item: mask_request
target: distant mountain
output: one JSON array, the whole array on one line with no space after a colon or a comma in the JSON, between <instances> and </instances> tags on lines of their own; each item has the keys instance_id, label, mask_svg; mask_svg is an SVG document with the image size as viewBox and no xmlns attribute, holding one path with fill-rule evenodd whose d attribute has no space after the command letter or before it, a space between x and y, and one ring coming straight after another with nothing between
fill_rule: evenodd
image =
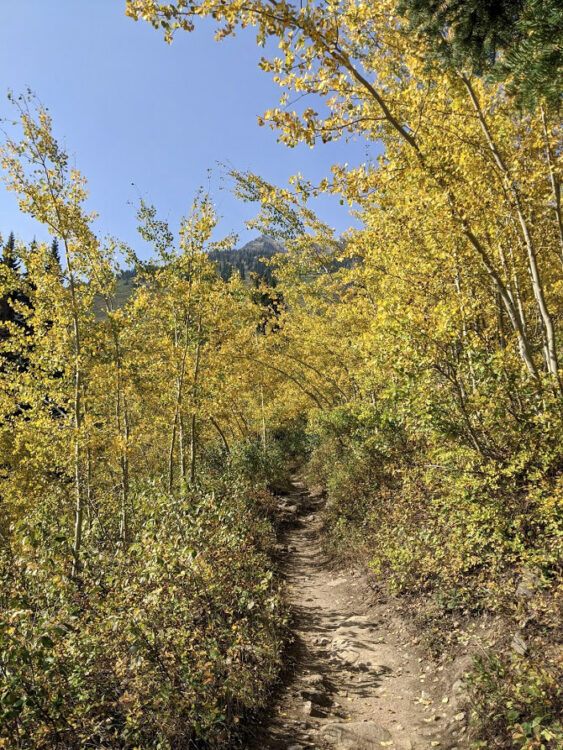
<instances>
[{"instance_id":1,"label":"distant mountain","mask_svg":"<svg viewBox=\"0 0 563 750\"><path fill-rule=\"evenodd\" d=\"M219 273L226 281L237 271L243 280L263 280L270 284L275 284L271 268L261 260L268 259L277 254L285 252L284 248L278 241L266 236L261 236L250 241L239 249L210 252L209 257L216 263Z\"/></svg>"},{"instance_id":2,"label":"distant mountain","mask_svg":"<svg viewBox=\"0 0 563 750\"><path fill-rule=\"evenodd\" d=\"M209 252L209 257L216 265L220 276L226 281L236 272L240 273L242 279L250 283L257 283L262 280L275 287L275 280L269 267L260 260L264 258L269 258L286 250L280 243L266 236L261 236L250 241L239 249ZM115 308L124 305L133 292L136 282L134 270L123 270L117 278L114 300ZM105 309L103 302L99 297L94 299L94 310L97 317L104 317Z\"/></svg>"},{"instance_id":3,"label":"distant mountain","mask_svg":"<svg viewBox=\"0 0 563 750\"><path fill-rule=\"evenodd\" d=\"M136 273L132 270L125 270L120 272L116 280L115 291L113 298L113 304L114 308L119 308L124 305L133 293L135 286L135 279ZM97 318L101 318L105 317L106 311L106 307L103 299L97 295L94 297L93 309Z\"/></svg>"}]
</instances>

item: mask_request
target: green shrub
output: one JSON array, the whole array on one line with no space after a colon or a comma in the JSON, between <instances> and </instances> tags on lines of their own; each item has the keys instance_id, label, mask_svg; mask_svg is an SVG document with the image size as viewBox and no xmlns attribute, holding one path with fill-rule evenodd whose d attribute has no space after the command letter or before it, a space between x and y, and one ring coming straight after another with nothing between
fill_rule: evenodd
<instances>
[{"instance_id":1,"label":"green shrub","mask_svg":"<svg viewBox=\"0 0 563 750\"><path fill-rule=\"evenodd\" d=\"M412 438L406 428L414 414L408 413L402 421L379 410L346 406L321 415L312 427L315 447L309 463L308 474L322 483L329 494L325 513L329 550L343 559L356 562L360 556L375 575L398 594L418 594L427 639L443 648L453 613L468 615L483 610L499 612L508 622L526 620L533 632L525 659L503 651L500 643L497 655L482 658L473 675L471 703L476 747L491 750L557 750L563 746L561 723L563 676L546 657L547 646L559 626L556 604L562 545L563 479L561 473L560 421L555 420L544 433L541 421L529 424L526 440L498 424L492 437L503 450L498 456L484 461L484 456L446 433L418 430ZM520 576L525 570L533 570L540 590L524 601L514 596Z\"/></svg>"},{"instance_id":2,"label":"green shrub","mask_svg":"<svg viewBox=\"0 0 563 750\"><path fill-rule=\"evenodd\" d=\"M331 549L343 557L362 555L374 572L396 591L432 591L445 601L456 600L459 607L500 609L512 595L515 573L525 567L540 569L548 578L555 573L561 553L562 531L563 480L558 472L559 454L532 456L514 453L508 461L483 461L482 456L463 446L442 441L408 439L405 430L385 414L367 410L354 412L350 407L341 407L320 417L314 427L316 444L307 470L311 481L321 481L328 493L326 517ZM537 462L545 459L551 464L540 469Z\"/></svg>"},{"instance_id":3,"label":"green shrub","mask_svg":"<svg viewBox=\"0 0 563 750\"><path fill-rule=\"evenodd\" d=\"M282 491L288 488L290 483L289 477L290 465L282 443L272 439L265 450L261 441L256 439L238 443L234 446L230 458L231 470L237 476L241 476L248 481Z\"/></svg>"},{"instance_id":4,"label":"green shrub","mask_svg":"<svg viewBox=\"0 0 563 750\"><path fill-rule=\"evenodd\" d=\"M563 675L554 664L542 659L542 666L538 666L538 660L532 662L528 658L515 655L489 656L478 659L471 677L471 715L474 734L478 736L473 746L490 750L559 750L563 745L563 725L561 721L563 714Z\"/></svg>"},{"instance_id":5,"label":"green shrub","mask_svg":"<svg viewBox=\"0 0 563 750\"><path fill-rule=\"evenodd\" d=\"M68 578L69 558L63 536L57 541L46 519L33 518L12 537L17 540L0 558L0 746L11 750L68 749L92 747L173 749L200 746L221 747L227 744L245 716L263 706L277 674L285 627L284 610L265 550L272 544L272 530L260 510L261 496L242 482L215 482L214 490L194 492L178 501L155 491L143 500L141 529L128 550L119 547L84 558L84 570L79 582Z\"/></svg>"}]
</instances>

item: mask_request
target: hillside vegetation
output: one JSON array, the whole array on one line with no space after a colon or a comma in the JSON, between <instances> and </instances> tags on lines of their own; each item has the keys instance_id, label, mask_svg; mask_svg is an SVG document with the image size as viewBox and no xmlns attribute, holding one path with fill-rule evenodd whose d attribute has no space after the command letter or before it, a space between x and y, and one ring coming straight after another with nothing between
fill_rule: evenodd
<instances>
[{"instance_id":1,"label":"hillside vegetation","mask_svg":"<svg viewBox=\"0 0 563 750\"><path fill-rule=\"evenodd\" d=\"M285 485L289 469L301 462L310 482L326 492L325 544L337 561L361 563L373 578L418 611L418 624L435 650L455 647L460 623L487 617L498 623L493 640L473 666L469 700L472 747L494 750L555 750L563 745L560 646L563 430L561 363L563 311L563 227L560 196L560 126L551 99L522 112L505 85L479 77L473 70L436 59L391 2L308 3L128 0L128 12L173 36L207 15L219 24L219 38L255 26L259 42L275 39L282 52L260 63L289 94L320 95L323 104L291 111L284 100L262 118L288 146L354 136L385 145L383 156L353 168L334 164L329 178L314 186L298 176L283 189L249 173L234 173L237 195L258 205L254 227L286 248L272 259L277 289L246 284L239 273L220 273L212 259L230 251L229 242L215 240L217 220L210 196L200 193L177 231L161 219L155 207L142 203L138 215L141 236L155 248L148 263L131 255L138 281L121 305L114 304L121 245L100 241L84 208L86 183L55 139L49 114L26 98L16 101L22 129L1 150L7 186L17 194L21 209L45 224L60 242L60 264L49 247L7 243L0 274L2 303L0 387L0 695L0 745L9 749L231 747L246 722L266 705L282 659L287 613L271 554L276 536L271 490ZM361 225L341 238L315 216L308 199L325 192L354 207ZM96 316L92 300L103 301L104 316Z\"/></svg>"},{"instance_id":2,"label":"hillside vegetation","mask_svg":"<svg viewBox=\"0 0 563 750\"><path fill-rule=\"evenodd\" d=\"M267 237L261 236L248 242L240 248L233 248L211 249L207 254L220 277L227 282L232 276L238 276L243 282L258 289L262 286L275 286L276 281L272 272L272 266L267 264L276 254L284 252L283 246ZM133 269L117 270L114 285L111 291L111 305L115 308L122 307L134 292L134 288L137 283L143 283L142 278L137 275L137 270ZM106 316L106 303L102 295L94 295L93 307L97 316Z\"/></svg>"}]
</instances>

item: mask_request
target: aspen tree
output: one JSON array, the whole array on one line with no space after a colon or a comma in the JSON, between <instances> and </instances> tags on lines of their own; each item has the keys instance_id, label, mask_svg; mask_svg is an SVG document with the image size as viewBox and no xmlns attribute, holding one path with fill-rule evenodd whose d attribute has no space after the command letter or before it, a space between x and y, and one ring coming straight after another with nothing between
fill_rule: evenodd
<instances>
[{"instance_id":1,"label":"aspen tree","mask_svg":"<svg viewBox=\"0 0 563 750\"><path fill-rule=\"evenodd\" d=\"M535 382L542 380L537 352L546 349L545 368L556 389L560 390L556 327L548 301L550 294L545 287L549 264L559 232L556 211L547 219L545 186L553 169L531 149L516 148L516 144L544 138L541 118L534 114L519 118L513 117L513 108L498 86L489 86L456 71L430 67L419 49L421 39L412 35L392 0L377 5L349 0L325 4L310 2L300 4L266 0L222 2L207 0L189 4L184 0L163 4L150 0L130 0L126 6L131 17L145 20L162 29L168 42L177 30L192 31L200 16L211 16L218 25L217 39L234 34L238 27L255 27L259 45L272 38L278 40L280 53L259 63L284 90L280 107L268 110L260 121L277 129L281 140L290 146L302 141L310 145L356 134L370 141L382 141L386 150L384 163L346 173L335 165L332 180L326 180L320 188L341 194L346 201L362 203L389 179L419 185L418 197L412 207L430 198L441 219L441 235L457 234L471 251L470 262L483 267L504 309L524 367ZM542 323L542 344L530 340L504 272L497 259L501 233L509 234L515 250L525 256L530 276L531 298ZM291 92L319 98L323 106L290 109L287 104ZM547 231L540 233L530 228L532 214L541 215ZM476 199L486 194L485 202Z\"/></svg>"},{"instance_id":2,"label":"aspen tree","mask_svg":"<svg viewBox=\"0 0 563 750\"><path fill-rule=\"evenodd\" d=\"M93 264L98 261L99 251L97 241L90 227L92 216L85 213L84 202L86 198L85 181L78 171L69 168L69 158L53 137L51 119L46 110L40 107L34 112L32 108L33 103L30 97L22 97L13 101L19 113L23 135L20 141L9 139L3 148L1 154L7 187L18 195L20 209L45 224L62 243L64 255L64 273L70 296L69 313L72 325L74 384L73 407L73 434L75 509L73 552L73 574L78 574L81 566L81 551L86 500L85 493L85 446L87 439L84 430L85 409L84 389L83 332L91 301L92 290L84 285Z\"/></svg>"}]
</instances>

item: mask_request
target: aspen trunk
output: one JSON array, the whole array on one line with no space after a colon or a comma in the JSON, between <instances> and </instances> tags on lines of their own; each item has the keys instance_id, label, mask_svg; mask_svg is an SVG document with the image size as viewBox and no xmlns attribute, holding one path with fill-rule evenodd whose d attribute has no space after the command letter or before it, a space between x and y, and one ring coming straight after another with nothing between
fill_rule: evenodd
<instances>
[{"instance_id":1,"label":"aspen trunk","mask_svg":"<svg viewBox=\"0 0 563 750\"><path fill-rule=\"evenodd\" d=\"M549 135L545 110L541 106L541 113L545 145L546 156L549 173L549 179L553 197L555 218L558 226L559 242L559 258L563 268L563 218L561 206L561 186L556 172L555 161Z\"/></svg>"},{"instance_id":2,"label":"aspen trunk","mask_svg":"<svg viewBox=\"0 0 563 750\"><path fill-rule=\"evenodd\" d=\"M124 444L122 447L120 462L122 478L122 497L121 520L120 536L124 544L128 544L130 540L129 507L130 506L129 497L129 457L128 453L129 437L129 421L126 399L122 397L123 419L123 434Z\"/></svg>"},{"instance_id":3,"label":"aspen trunk","mask_svg":"<svg viewBox=\"0 0 563 750\"><path fill-rule=\"evenodd\" d=\"M458 297L460 314L462 326L462 337L469 369L472 391L476 392L476 381L474 369L473 358L469 344L465 307L462 291L461 278L457 253L454 252L455 273L454 284Z\"/></svg>"},{"instance_id":4,"label":"aspen trunk","mask_svg":"<svg viewBox=\"0 0 563 750\"><path fill-rule=\"evenodd\" d=\"M539 377L532 355L531 349L514 306L488 254L469 224L465 215L458 205L454 195L443 178L436 174L435 170L428 164L419 146L415 135L399 122L393 114L381 95L359 70L355 68L348 55L340 49L330 47L326 42L325 47L328 54L333 58L336 63L346 69L358 83L368 92L382 112L384 117L392 128L413 151L419 164L424 171L436 184L446 197L449 205L454 223L460 227L463 234L482 260L489 275L498 290L512 326L517 336L520 355L529 373L536 381ZM462 80L467 81L464 76L460 76Z\"/></svg>"},{"instance_id":5,"label":"aspen trunk","mask_svg":"<svg viewBox=\"0 0 563 750\"><path fill-rule=\"evenodd\" d=\"M82 544L85 504L82 482L81 457L82 453L81 435L83 427L82 382L81 356L82 352L79 312L75 280L66 219L62 216L58 201L57 193L52 182L51 172L45 156L31 129L30 134L36 151L35 155L42 168L56 217L57 225L51 225L60 236L63 241L65 260L67 266L71 304L72 328L74 356L73 368L74 372L73 416L74 438L73 452L74 472L74 487L75 501L74 534L72 549L73 558L72 569L72 577L76 576L80 572L81 564L80 554Z\"/></svg>"},{"instance_id":6,"label":"aspen trunk","mask_svg":"<svg viewBox=\"0 0 563 750\"><path fill-rule=\"evenodd\" d=\"M178 445L179 471L182 481L185 482L186 478L186 458L185 453L184 420L182 415L180 412L178 420Z\"/></svg>"},{"instance_id":7,"label":"aspen trunk","mask_svg":"<svg viewBox=\"0 0 563 750\"><path fill-rule=\"evenodd\" d=\"M210 417L210 421L213 426L216 430L220 437L224 447L227 454L230 454L230 448L225 434L223 430L217 421L212 417Z\"/></svg>"},{"instance_id":8,"label":"aspen trunk","mask_svg":"<svg viewBox=\"0 0 563 750\"><path fill-rule=\"evenodd\" d=\"M169 449L168 464L168 491L172 492L174 476L174 453L175 449L176 435L178 416L177 412L175 412L171 432L170 445Z\"/></svg>"},{"instance_id":9,"label":"aspen trunk","mask_svg":"<svg viewBox=\"0 0 563 750\"><path fill-rule=\"evenodd\" d=\"M111 316L113 312L113 305L111 297L107 296L105 300L106 308L110 321L113 341L116 372L115 415L117 433L121 438L119 462L121 477L120 530L119 534L122 542L128 544L130 535L129 530L129 421L128 409L123 384L123 356L119 330L114 320Z\"/></svg>"},{"instance_id":10,"label":"aspen trunk","mask_svg":"<svg viewBox=\"0 0 563 750\"><path fill-rule=\"evenodd\" d=\"M93 510L93 501L92 478L92 457L89 445L86 450L86 512L88 523L88 528L92 528Z\"/></svg>"},{"instance_id":11,"label":"aspen trunk","mask_svg":"<svg viewBox=\"0 0 563 750\"><path fill-rule=\"evenodd\" d=\"M189 481L192 486L196 480L197 441L197 404L199 377L201 360L202 332L201 315L198 320L197 335L197 341L194 364L192 388L192 413L190 423L190 474Z\"/></svg>"},{"instance_id":12,"label":"aspen trunk","mask_svg":"<svg viewBox=\"0 0 563 750\"><path fill-rule=\"evenodd\" d=\"M81 339L78 307L72 262L67 240L63 238L67 266L68 270L72 309L74 348L74 386L73 409L74 437L74 447L73 451L74 461L75 509L72 575L76 576L79 572L81 567L81 550L83 533L84 513L84 501L81 471L81 435L83 423L82 404Z\"/></svg>"},{"instance_id":13,"label":"aspen trunk","mask_svg":"<svg viewBox=\"0 0 563 750\"><path fill-rule=\"evenodd\" d=\"M267 451L267 431L265 415L264 397L264 393L263 384L261 384L260 387L261 411L261 430L262 446L263 454L266 455Z\"/></svg>"},{"instance_id":14,"label":"aspen trunk","mask_svg":"<svg viewBox=\"0 0 563 750\"><path fill-rule=\"evenodd\" d=\"M197 430L196 415L193 411L190 421L190 473L189 480L191 485L195 484L196 476L196 468L197 446Z\"/></svg>"},{"instance_id":15,"label":"aspen trunk","mask_svg":"<svg viewBox=\"0 0 563 750\"><path fill-rule=\"evenodd\" d=\"M174 414L171 432L168 462L168 491L172 492L174 477L174 458L176 439L180 424L186 366L189 345L188 334L189 318L185 319L185 337L180 368L176 383L176 398ZM175 347L177 343L177 336L175 336Z\"/></svg>"},{"instance_id":16,"label":"aspen trunk","mask_svg":"<svg viewBox=\"0 0 563 750\"><path fill-rule=\"evenodd\" d=\"M478 118L483 134L497 166L502 173L506 190L512 197L513 203L520 226L528 260L528 265L532 284L532 288L543 326L546 352L548 373L554 378L560 391L561 385L559 380L558 359L554 327L546 302L541 276L538 265L536 249L523 208L522 200L519 189L493 138L477 97L470 82L465 76L461 76Z\"/></svg>"}]
</instances>

